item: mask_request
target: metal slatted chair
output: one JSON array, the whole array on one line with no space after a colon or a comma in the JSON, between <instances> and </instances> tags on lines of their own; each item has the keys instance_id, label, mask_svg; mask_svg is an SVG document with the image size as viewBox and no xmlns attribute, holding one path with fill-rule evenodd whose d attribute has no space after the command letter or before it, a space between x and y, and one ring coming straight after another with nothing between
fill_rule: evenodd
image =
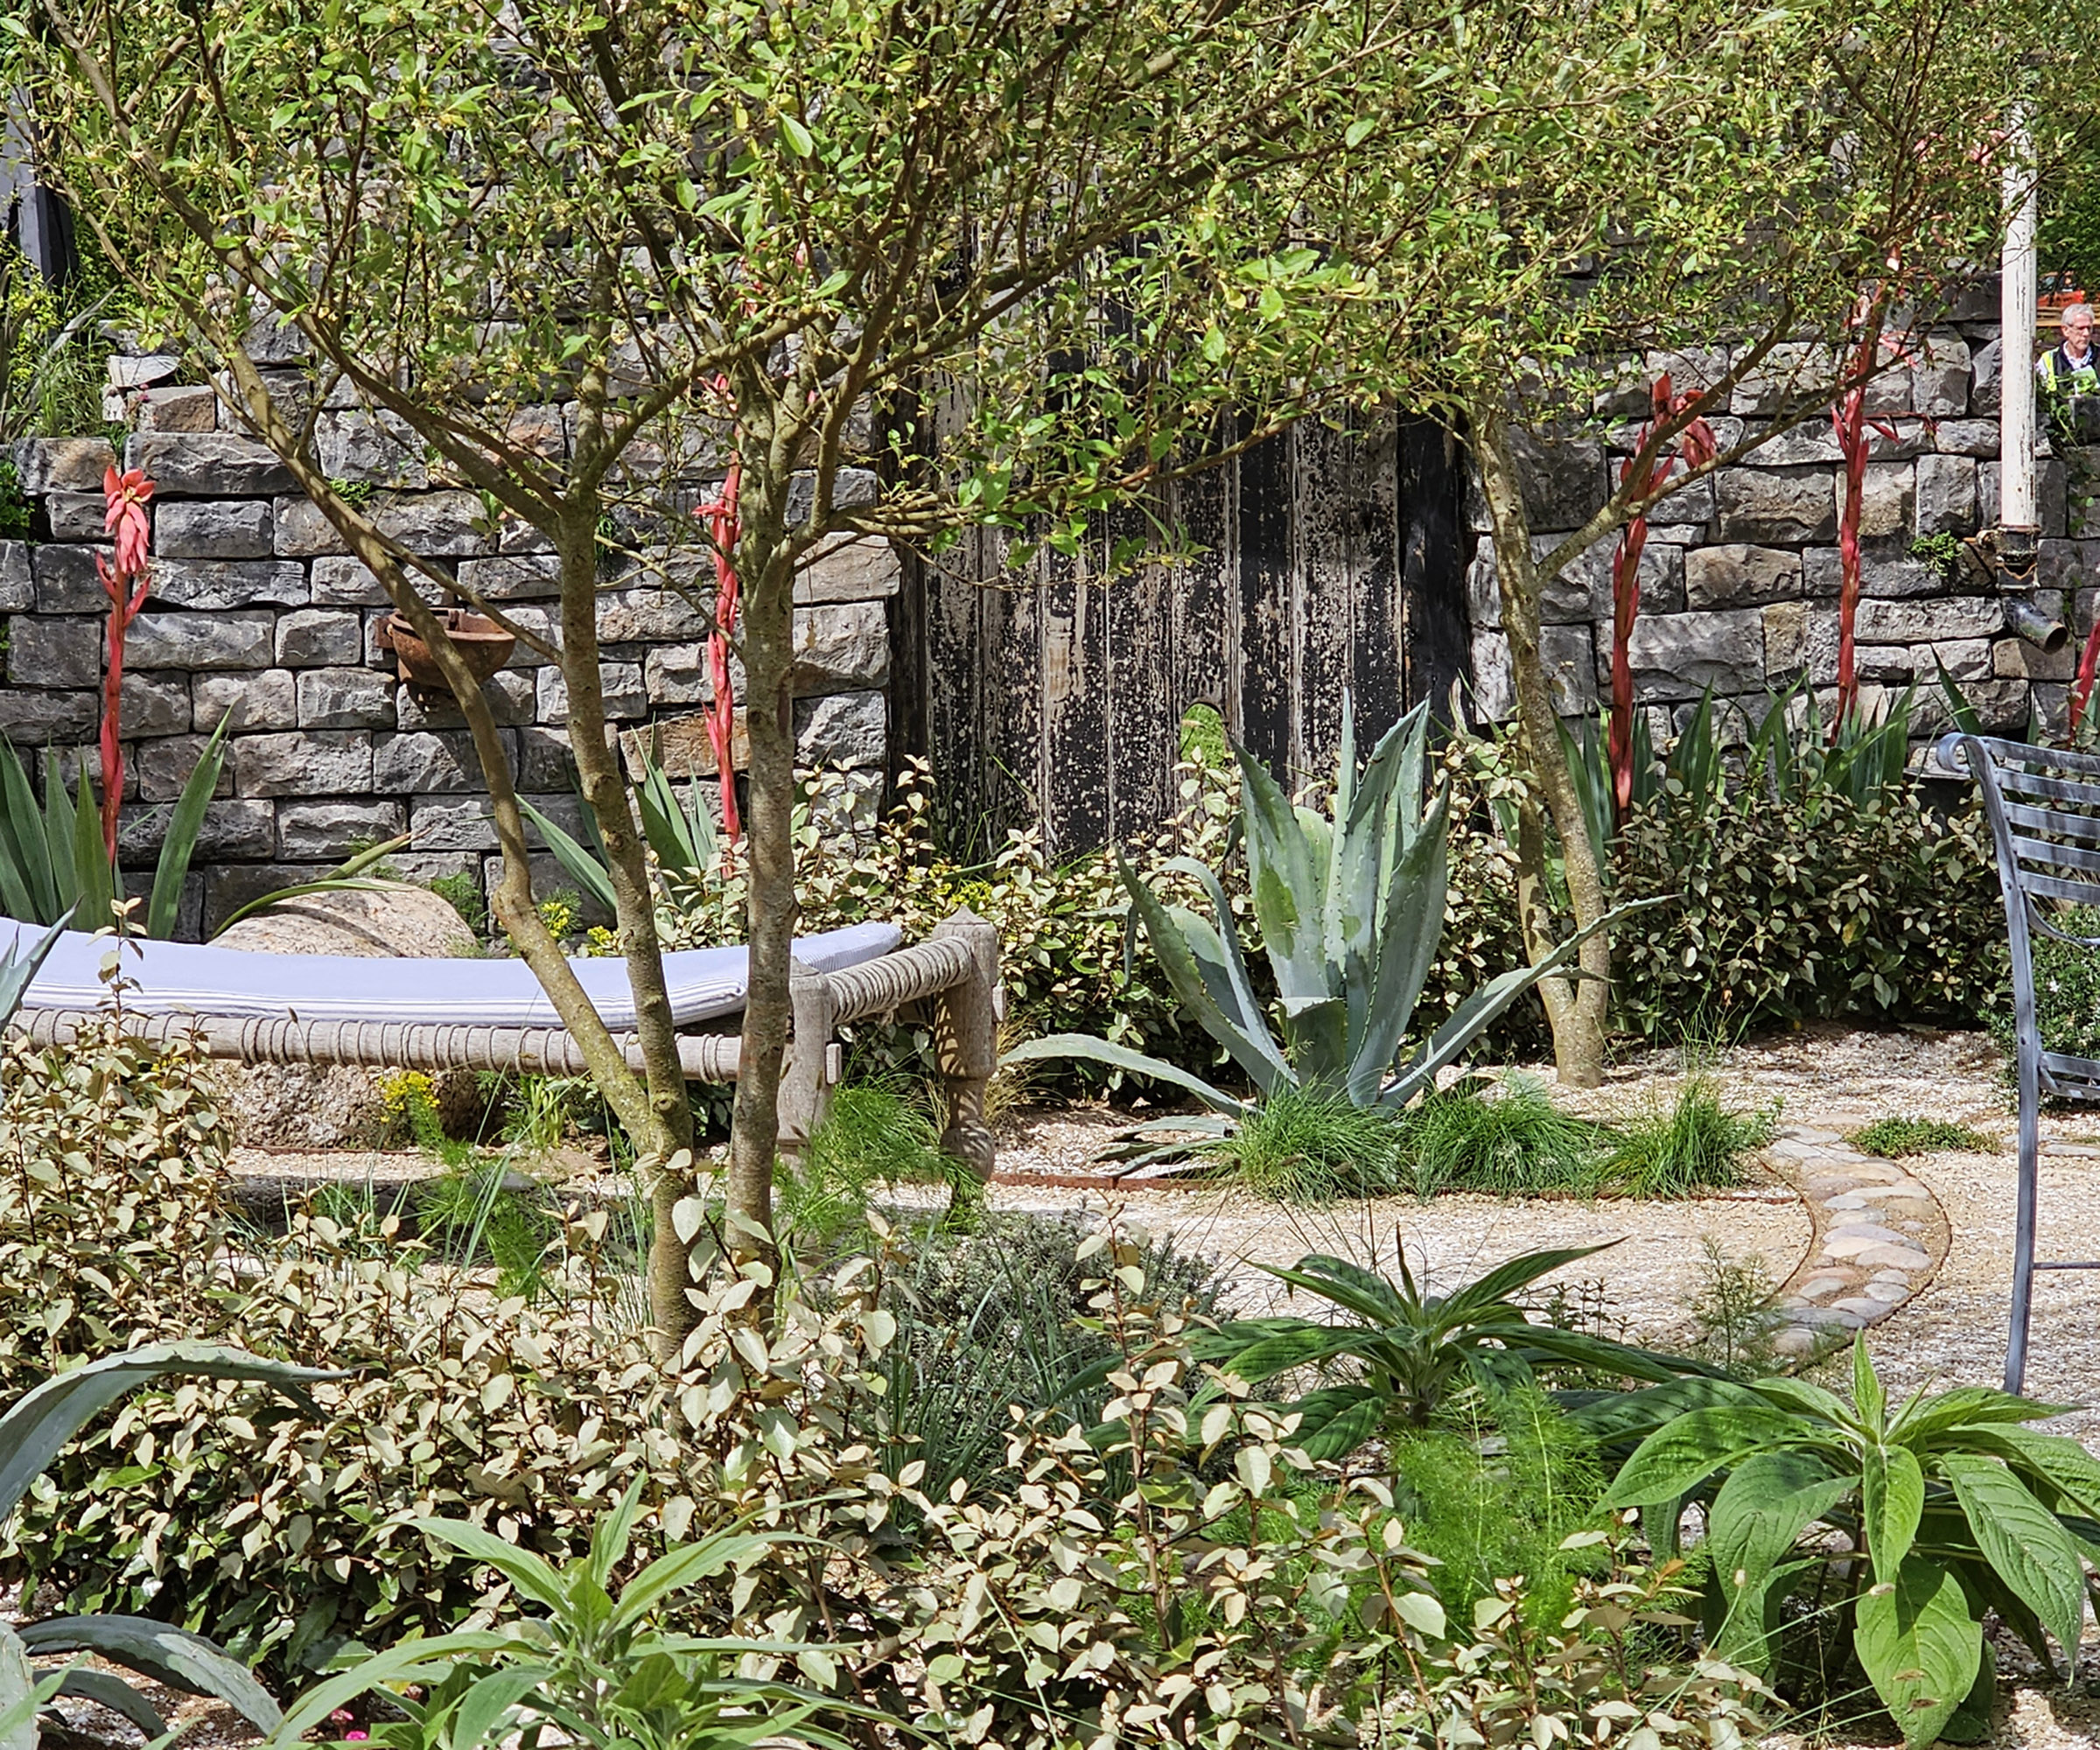
<instances>
[{"instance_id":1,"label":"metal slatted chair","mask_svg":"<svg viewBox=\"0 0 2100 1750\"><path fill-rule=\"evenodd\" d=\"M2100 1262L2035 1259L2040 1097L2045 1092L2053 1097L2100 1102L2100 1061L2048 1051L2042 1041L2036 1010L2032 943L2038 934L2100 953L2100 934L2082 934L2076 926L2100 932L2100 756L1955 732L1939 742L1939 759L1952 770L1966 770L1978 785L1992 833L2008 924L2017 1036L2019 1109L2019 1172L2012 1298L2005 1375L2006 1390L2021 1392L2026 1361L2034 1275L2036 1270L2100 1270Z\"/></svg>"}]
</instances>

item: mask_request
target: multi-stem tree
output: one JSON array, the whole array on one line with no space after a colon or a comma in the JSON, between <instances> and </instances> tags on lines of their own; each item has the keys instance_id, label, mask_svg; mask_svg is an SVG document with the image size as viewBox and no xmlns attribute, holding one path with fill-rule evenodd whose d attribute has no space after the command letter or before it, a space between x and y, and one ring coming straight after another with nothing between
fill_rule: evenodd
<instances>
[{"instance_id":1,"label":"multi-stem tree","mask_svg":"<svg viewBox=\"0 0 2100 1750\"><path fill-rule=\"evenodd\" d=\"M1352 261L1306 248L1296 229L1312 178L1411 106L1449 107L1439 7L1402 0L1267 0L1193 8L1151 0L855 0L827 6L733 0L26 0L0 18L0 84L29 110L39 168L128 282L138 323L187 346L223 373L227 395L435 651L472 732L503 858L494 907L654 1175L654 1313L670 1344L684 1326L692 1133L667 999L645 851L603 709L597 624L602 546L609 526L710 612L716 570L679 480L737 474L738 639L748 721L749 984L726 1192L732 1250L765 1282L795 901L790 822L796 779L791 714L795 574L826 542L872 537L932 548L973 523L1059 542L1100 510L1196 464L1228 409L1242 443L1386 373L1380 341L1342 343L1340 312L1380 294ZM466 597L562 668L573 754L607 855L646 1072L633 1074L533 907L527 830L494 716L432 611L444 591ZM385 510L332 486L316 448L318 422L360 410L399 441L405 465L480 492L500 530L536 531L559 572L559 626L543 634L477 597L392 535ZM293 394L248 350L253 324L295 335L315 379Z\"/></svg>"},{"instance_id":2,"label":"multi-stem tree","mask_svg":"<svg viewBox=\"0 0 2100 1750\"><path fill-rule=\"evenodd\" d=\"M1562 1076L1583 1085L1600 1079L1610 987L1607 886L1563 746L1540 639L1540 599L1553 578L1657 502L1742 461L1895 362L1995 254L2000 227L2002 117L2020 93L2064 124L2081 109L2069 63L2022 54L2043 27L2039 13L2018 3L1982 18L1954 0L1806 0L1688 9L1636 0L1605 7L1545 8L1520 3L1468 10L1474 63L1488 67L1493 122L1458 137L1433 189L1350 162L1320 206L1333 247L1345 254L1396 224L1427 247L1387 256L1381 271L1410 323L1388 355L1396 392L1444 414L1465 434L1480 478L1512 665L1516 752L1527 775L1518 843L1522 928L1535 962L1558 944L1556 870L1583 942L1578 974L1542 984ZM1616 406L1645 402L1650 377L1674 364L1678 399L1579 529L1544 541L1536 536L1526 476L1553 444L1592 436ZM1658 467L1700 419L1721 428L1716 449L1695 466ZM1550 102L1561 90L1584 94L1579 112Z\"/></svg>"}]
</instances>

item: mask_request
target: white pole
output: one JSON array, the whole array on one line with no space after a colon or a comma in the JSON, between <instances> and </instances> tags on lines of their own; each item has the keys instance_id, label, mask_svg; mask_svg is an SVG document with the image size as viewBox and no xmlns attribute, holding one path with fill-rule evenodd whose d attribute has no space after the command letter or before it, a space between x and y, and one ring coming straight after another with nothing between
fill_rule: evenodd
<instances>
[{"instance_id":1,"label":"white pole","mask_svg":"<svg viewBox=\"0 0 2100 1750\"><path fill-rule=\"evenodd\" d=\"M2007 159L2002 185L2009 218L2003 248L2001 286L2001 551L2034 553L2038 529L2034 440L2036 429L2033 344L2037 318L2036 188L2025 107L2015 105L2010 118Z\"/></svg>"}]
</instances>

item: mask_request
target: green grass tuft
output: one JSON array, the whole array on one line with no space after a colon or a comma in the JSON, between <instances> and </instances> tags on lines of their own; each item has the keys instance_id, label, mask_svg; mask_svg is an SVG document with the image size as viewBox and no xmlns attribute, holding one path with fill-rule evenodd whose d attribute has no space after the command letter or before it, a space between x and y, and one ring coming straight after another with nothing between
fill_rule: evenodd
<instances>
[{"instance_id":1,"label":"green grass tuft","mask_svg":"<svg viewBox=\"0 0 2100 1750\"><path fill-rule=\"evenodd\" d=\"M1326 1089L1284 1088L1265 1102L1228 1136L1205 1145L1200 1152L1256 1194L1286 1202L1318 1202L1388 1193L1396 1187L1403 1172L1405 1121L1387 1107L1354 1107L1343 1096Z\"/></svg>"},{"instance_id":2,"label":"green grass tuft","mask_svg":"<svg viewBox=\"0 0 2100 1750\"><path fill-rule=\"evenodd\" d=\"M1884 1116L1854 1132L1851 1140L1865 1152L1892 1158L1942 1151L1996 1152L1996 1139L1967 1126L1945 1121Z\"/></svg>"},{"instance_id":3,"label":"green grass tuft","mask_svg":"<svg viewBox=\"0 0 2100 1750\"><path fill-rule=\"evenodd\" d=\"M1470 1082L1426 1098L1406 1119L1406 1138L1416 1191L1424 1197L1444 1190L1465 1190L1502 1196L1564 1193L1593 1195L1599 1187L1604 1136L1599 1126L1558 1111L1543 1082L1514 1073L1503 1078L1498 1094L1485 1096Z\"/></svg>"},{"instance_id":4,"label":"green grass tuft","mask_svg":"<svg viewBox=\"0 0 2100 1750\"><path fill-rule=\"evenodd\" d=\"M1625 1194L1642 1198L1684 1198L1705 1190L1733 1187L1744 1180L1740 1157L1769 1143L1774 1132L1774 1112L1747 1112L1726 1103L1712 1077L1697 1072L1688 1074L1672 1104L1645 1115L1626 1127L1606 1167L1606 1177Z\"/></svg>"}]
</instances>

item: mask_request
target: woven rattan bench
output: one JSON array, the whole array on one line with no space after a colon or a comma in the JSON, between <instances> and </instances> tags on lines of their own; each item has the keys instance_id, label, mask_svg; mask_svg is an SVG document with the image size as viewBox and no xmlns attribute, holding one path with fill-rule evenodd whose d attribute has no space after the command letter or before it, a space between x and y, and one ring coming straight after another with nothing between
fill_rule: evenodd
<instances>
[{"instance_id":1,"label":"woven rattan bench","mask_svg":"<svg viewBox=\"0 0 2100 1750\"><path fill-rule=\"evenodd\" d=\"M194 944L146 942L126 945L119 1016L126 1034L153 1042L189 1035L212 1057L255 1063L578 1074L586 1068L580 1046L559 1024L528 968L517 960L384 959L263 954ZM904 1011L922 1016L934 1033L950 1115L945 1145L985 1176L991 1171L991 1140L983 1121L984 1090L994 1068L1000 994L997 929L962 910L908 948L892 925L862 925L797 940L792 985L793 1032L780 1096L782 1146L799 1147L822 1119L841 1068L836 1027ZM745 950L722 948L667 954L664 969L688 1081L732 1082L740 1072L739 1039L722 1027L742 1012L746 985ZM102 970L111 939L67 931L42 965L12 1025L39 1044L66 1046L110 1011ZM604 957L570 962L585 990L638 1070L642 1067L624 961Z\"/></svg>"},{"instance_id":2,"label":"woven rattan bench","mask_svg":"<svg viewBox=\"0 0 2100 1750\"><path fill-rule=\"evenodd\" d=\"M2022 1390L2027 1354L2034 1271L2100 1270L2100 1260L2036 1260L2040 1107L2040 1096L2100 1102L2100 1061L2047 1050L2041 1037L2036 1006L2032 943L2037 934L2100 953L2100 934L2067 927L2081 909L2093 912L2086 930L2100 932L2100 757L1956 732L1937 744L1940 762L1976 779L1994 840L2009 934L2018 1060L2018 1186L2011 1316L2005 1374L2006 1390Z\"/></svg>"}]
</instances>

